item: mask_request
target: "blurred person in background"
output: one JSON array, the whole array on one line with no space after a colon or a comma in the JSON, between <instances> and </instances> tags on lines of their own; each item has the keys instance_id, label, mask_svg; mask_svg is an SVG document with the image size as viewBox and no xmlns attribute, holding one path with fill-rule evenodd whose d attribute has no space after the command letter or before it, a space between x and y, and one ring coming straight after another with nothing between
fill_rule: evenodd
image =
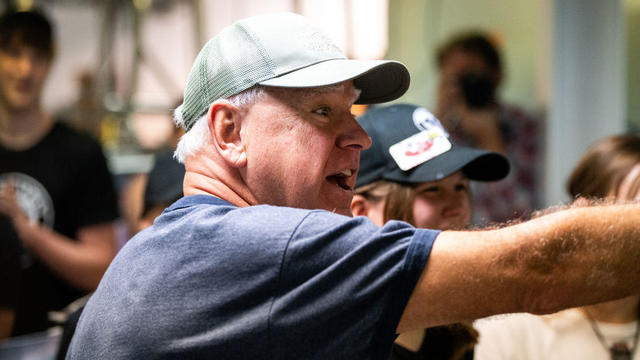
<instances>
[{"instance_id":1,"label":"blurred person in background","mask_svg":"<svg viewBox=\"0 0 640 360\"><path fill-rule=\"evenodd\" d=\"M458 146L451 142L439 121L427 109L407 104L399 104L370 110L357 120L372 139L372 147L361 152L360 168L351 208L353 216L368 216L378 227L390 220L405 221L417 227L444 230L466 229L471 224L472 208L470 180L487 181L500 180L508 174L509 164L505 157L493 152ZM472 359L476 333L470 324L459 323L453 325L433 327L400 334L394 343L391 360L415 359ZM415 150L410 152L393 151L398 148L398 144ZM418 161L412 161L412 157L423 157ZM411 162L412 167L408 169L407 162ZM424 135L424 139L416 138ZM429 144L422 146L415 144Z\"/></svg>"},{"instance_id":2,"label":"blurred person in background","mask_svg":"<svg viewBox=\"0 0 640 360\"><path fill-rule=\"evenodd\" d=\"M125 191L121 192L121 207L133 209L138 209L139 212L131 212L128 229L132 236L152 225L155 219L168 207L183 196L183 180L185 172L184 165L180 163L172 156L180 137L185 133L181 127L175 127L171 118L169 120L174 129L164 146L155 153L153 166L148 173L135 174L125 187ZM71 340L84 307L84 305L70 313L67 319L59 346L56 358L61 360L65 358ZM121 247L129 239L127 238L117 245Z\"/></svg>"},{"instance_id":3,"label":"blurred person in background","mask_svg":"<svg viewBox=\"0 0 640 360\"><path fill-rule=\"evenodd\" d=\"M19 247L19 281L14 281L10 288L2 288L2 294L16 294L10 299L1 298L0 307L14 318L12 322L0 322L14 336L45 330L52 325L48 317L48 312L60 309L95 288L115 253L115 239L113 223L117 216L117 200L112 181L100 144L88 137L73 130L48 114L41 106L42 91L54 58L55 48L52 25L42 12L15 12L10 9L0 19L0 222L4 222L0 241L12 241L7 228L17 235L12 238L20 244L3 246Z\"/></svg>"},{"instance_id":4,"label":"blurred person in background","mask_svg":"<svg viewBox=\"0 0 640 360\"><path fill-rule=\"evenodd\" d=\"M489 318L477 322L480 333L480 339L476 353L477 359L507 359L552 360L557 359L610 360L640 360L638 345L640 334L640 295L635 295L618 300L570 309L546 316L536 316L528 314L517 314L500 319ZM575 198L608 199L608 201L624 201L640 199L640 135L620 135L605 138L591 146L576 165L568 180L568 193Z\"/></svg>"},{"instance_id":5,"label":"blurred person in background","mask_svg":"<svg viewBox=\"0 0 640 360\"><path fill-rule=\"evenodd\" d=\"M183 196L183 180L185 173L185 167L173 157L173 149L163 149L156 154L154 160L154 165L147 175L144 190L143 205L141 214L137 226L137 231L140 231L152 225L155 218L158 216L168 207Z\"/></svg>"},{"instance_id":6,"label":"blurred person in background","mask_svg":"<svg viewBox=\"0 0 640 360\"><path fill-rule=\"evenodd\" d=\"M184 175L184 166L174 159L173 154L181 137L184 133L184 128L175 126L171 113L180 104L177 100L164 117L154 119L154 121L166 122L169 129L167 136L162 138L162 145L153 149L153 163L148 171L130 174L120 193L120 212L125 222L127 230L127 235L125 239L118 239L120 247L131 237L141 230L151 225L155 217L172 203L182 197L182 179ZM164 130L165 125L156 123L158 128ZM162 134L164 131L156 131ZM148 126L143 129L147 131Z\"/></svg>"},{"instance_id":7,"label":"blurred person in background","mask_svg":"<svg viewBox=\"0 0 640 360\"><path fill-rule=\"evenodd\" d=\"M512 219L525 218L540 206L541 196L541 186L540 175L542 156L542 122L519 107L503 103L499 97L499 90L504 78L502 59L498 50L487 34L480 32L466 32L454 36L442 45L437 52L437 63L440 76L437 91L436 114L457 144L489 150L503 154L510 160L511 168L510 175L502 181L488 184L474 184L474 224L483 224L508 221Z\"/></svg>"}]
</instances>

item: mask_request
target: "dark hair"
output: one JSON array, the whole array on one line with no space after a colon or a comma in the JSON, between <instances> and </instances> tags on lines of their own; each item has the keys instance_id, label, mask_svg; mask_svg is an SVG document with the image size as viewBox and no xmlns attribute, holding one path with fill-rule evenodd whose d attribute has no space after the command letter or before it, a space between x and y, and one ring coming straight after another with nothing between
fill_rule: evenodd
<instances>
[{"instance_id":1,"label":"dark hair","mask_svg":"<svg viewBox=\"0 0 640 360\"><path fill-rule=\"evenodd\" d=\"M0 16L0 49L6 51L16 44L32 47L50 59L53 58L54 53L53 30L52 24L44 14L38 11L9 11Z\"/></svg>"},{"instance_id":2,"label":"dark hair","mask_svg":"<svg viewBox=\"0 0 640 360\"><path fill-rule=\"evenodd\" d=\"M449 55L456 51L461 51L480 56L491 69L493 72L500 72L502 69L502 64L501 57L497 49L493 44L485 33L478 31L468 31L454 36L440 47L436 54L436 60L439 68L445 62Z\"/></svg>"},{"instance_id":3,"label":"dark hair","mask_svg":"<svg viewBox=\"0 0 640 360\"><path fill-rule=\"evenodd\" d=\"M567 191L574 197L604 198L618 192L620 186L633 167L640 164L640 136L629 134L608 137L601 140L591 146L581 158L571 174L567 183ZM632 185L630 195L634 196L639 192L640 180Z\"/></svg>"}]
</instances>

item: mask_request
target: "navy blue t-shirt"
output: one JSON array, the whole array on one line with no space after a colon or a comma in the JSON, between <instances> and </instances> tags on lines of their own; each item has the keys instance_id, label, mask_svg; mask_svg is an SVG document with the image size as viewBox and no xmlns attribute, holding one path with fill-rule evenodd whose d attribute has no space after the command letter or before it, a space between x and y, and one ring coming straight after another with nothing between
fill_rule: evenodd
<instances>
[{"instance_id":1,"label":"navy blue t-shirt","mask_svg":"<svg viewBox=\"0 0 640 360\"><path fill-rule=\"evenodd\" d=\"M263 205L239 208L212 196L194 195L179 200L158 217L153 225L130 240L118 254L83 312L68 355L69 359L169 359L387 359L402 312L425 265L438 231L416 229L405 223L394 221L380 228L364 217L352 218L320 210L309 210Z\"/></svg>"}]
</instances>

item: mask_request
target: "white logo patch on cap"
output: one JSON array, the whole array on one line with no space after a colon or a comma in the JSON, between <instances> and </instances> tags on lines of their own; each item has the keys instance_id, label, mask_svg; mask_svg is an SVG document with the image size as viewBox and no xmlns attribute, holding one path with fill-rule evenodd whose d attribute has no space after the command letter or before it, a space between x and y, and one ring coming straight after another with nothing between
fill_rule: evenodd
<instances>
[{"instance_id":1,"label":"white logo patch on cap","mask_svg":"<svg viewBox=\"0 0 640 360\"><path fill-rule=\"evenodd\" d=\"M435 126L442 130L446 137L450 136L436 117L430 112L426 109L421 107L417 107L414 111L412 115L413 122L416 127L420 130L428 130Z\"/></svg>"},{"instance_id":2,"label":"white logo patch on cap","mask_svg":"<svg viewBox=\"0 0 640 360\"><path fill-rule=\"evenodd\" d=\"M419 108L414 111L413 118L414 123L421 131L393 145L389 148L389 152L400 169L407 171L447 151L452 147L451 143L448 139L448 135L439 122L430 112L423 108Z\"/></svg>"}]
</instances>

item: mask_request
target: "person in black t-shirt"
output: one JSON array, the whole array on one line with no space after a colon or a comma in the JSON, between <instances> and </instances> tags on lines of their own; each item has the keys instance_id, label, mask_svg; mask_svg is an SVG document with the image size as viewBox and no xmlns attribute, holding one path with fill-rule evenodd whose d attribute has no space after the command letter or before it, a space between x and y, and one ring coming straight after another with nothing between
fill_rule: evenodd
<instances>
[{"instance_id":1,"label":"person in black t-shirt","mask_svg":"<svg viewBox=\"0 0 640 360\"><path fill-rule=\"evenodd\" d=\"M54 46L51 23L40 12L8 12L0 18L0 219L9 225L1 228L0 239L3 248L11 248L14 255L0 257L0 294L0 314L7 321L0 321L0 333L19 335L43 330L49 327L48 312L60 309L97 286L116 251L113 221L117 216L117 199L101 147L97 142L55 121L41 106L41 93L53 60ZM6 275L16 267L16 257L20 268L18 275ZM7 236L7 232L14 232L17 236Z\"/></svg>"}]
</instances>

